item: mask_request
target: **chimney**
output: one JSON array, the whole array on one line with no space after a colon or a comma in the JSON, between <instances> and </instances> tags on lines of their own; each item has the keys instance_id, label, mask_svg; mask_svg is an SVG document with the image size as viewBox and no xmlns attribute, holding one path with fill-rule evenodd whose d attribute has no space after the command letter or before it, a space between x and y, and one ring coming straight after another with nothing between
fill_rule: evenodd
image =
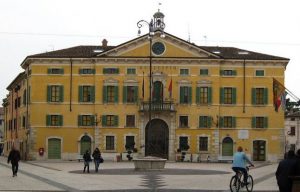
<instances>
[{"instance_id":1,"label":"chimney","mask_svg":"<svg viewBox=\"0 0 300 192\"><path fill-rule=\"evenodd\" d=\"M102 47L105 48L107 47L108 41L105 39L103 39L102 42Z\"/></svg>"}]
</instances>

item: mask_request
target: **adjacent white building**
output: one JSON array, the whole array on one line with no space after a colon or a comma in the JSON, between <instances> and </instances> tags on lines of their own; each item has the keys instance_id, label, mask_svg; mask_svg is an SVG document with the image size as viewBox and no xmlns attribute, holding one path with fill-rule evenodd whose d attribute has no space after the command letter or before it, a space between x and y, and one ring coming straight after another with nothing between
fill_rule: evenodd
<instances>
[{"instance_id":1,"label":"adjacent white building","mask_svg":"<svg viewBox=\"0 0 300 192\"><path fill-rule=\"evenodd\" d=\"M300 111L295 112L289 113L285 116L285 151L287 151L291 149L296 151L296 150L300 149Z\"/></svg>"}]
</instances>

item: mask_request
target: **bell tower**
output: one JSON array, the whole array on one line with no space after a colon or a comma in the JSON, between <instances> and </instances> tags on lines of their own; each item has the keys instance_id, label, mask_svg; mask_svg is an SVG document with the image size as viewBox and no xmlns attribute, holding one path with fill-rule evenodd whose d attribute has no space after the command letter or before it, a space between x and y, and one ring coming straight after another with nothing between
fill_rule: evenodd
<instances>
[{"instance_id":1,"label":"bell tower","mask_svg":"<svg viewBox=\"0 0 300 192\"><path fill-rule=\"evenodd\" d=\"M153 24L153 31L160 30L160 31L164 31L165 26L164 21L164 15L158 8L158 10L153 16L154 21Z\"/></svg>"}]
</instances>

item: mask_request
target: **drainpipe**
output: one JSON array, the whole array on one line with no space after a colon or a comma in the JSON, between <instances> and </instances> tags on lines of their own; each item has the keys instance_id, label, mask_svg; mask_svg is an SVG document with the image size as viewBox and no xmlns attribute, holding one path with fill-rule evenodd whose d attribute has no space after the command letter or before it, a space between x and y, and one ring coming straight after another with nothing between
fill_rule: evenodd
<instances>
[{"instance_id":1,"label":"drainpipe","mask_svg":"<svg viewBox=\"0 0 300 192\"><path fill-rule=\"evenodd\" d=\"M70 93L68 94L70 94L69 109L70 113L72 110L72 85L73 73L72 69L73 71L73 62L71 57L70 60Z\"/></svg>"}]
</instances>

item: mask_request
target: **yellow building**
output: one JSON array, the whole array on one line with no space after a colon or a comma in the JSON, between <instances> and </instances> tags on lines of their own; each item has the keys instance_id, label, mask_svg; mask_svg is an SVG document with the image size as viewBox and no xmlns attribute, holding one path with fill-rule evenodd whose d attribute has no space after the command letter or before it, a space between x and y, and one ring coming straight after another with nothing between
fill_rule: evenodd
<instances>
[{"instance_id":1,"label":"yellow building","mask_svg":"<svg viewBox=\"0 0 300 192\"><path fill-rule=\"evenodd\" d=\"M253 161L276 161L283 156L284 124L284 112L280 109L276 112L273 105L273 77L284 85L284 71L290 59L229 47L198 46L163 31L163 14L158 12L154 15L153 26L149 26L150 33L115 46L108 46L104 39L101 46L80 46L29 56L20 64L24 70L7 88L9 93L3 104L5 111L5 155L14 143L20 149L24 159L75 159L87 149L93 150L95 147L99 147L104 157L114 159L127 148L132 149L136 147L138 156L157 156L177 161L182 151L186 153L185 160L230 160L236 148L241 145ZM150 78L152 81L150 92Z\"/></svg>"}]
</instances>

